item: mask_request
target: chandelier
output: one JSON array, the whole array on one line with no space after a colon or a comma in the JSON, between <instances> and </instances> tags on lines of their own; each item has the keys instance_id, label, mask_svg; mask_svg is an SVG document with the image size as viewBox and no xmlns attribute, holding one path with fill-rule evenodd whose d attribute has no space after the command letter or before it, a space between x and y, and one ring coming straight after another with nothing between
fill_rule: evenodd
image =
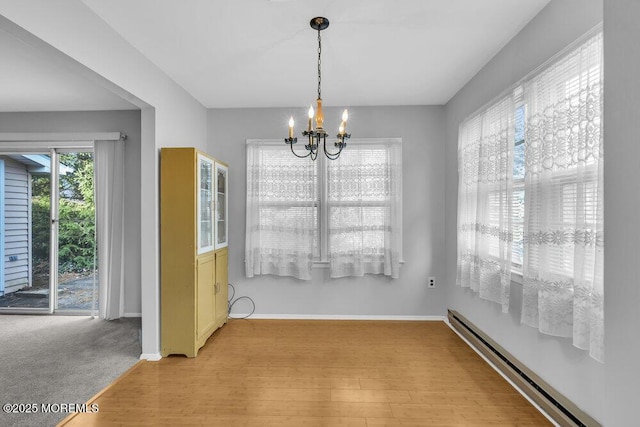
<instances>
[{"instance_id":1,"label":"chandelier","mask_svg":"<svg viewBox=\"0 0 640 427\"><path fill-rule=\"evenodd\" d=\"M342 119L334 146L337 148L337 152L327 151L326 142L328 134L323 128L324 118L322 109L321 86L321 31L325 29L329 26L329 19L322 17L315 17L310 22L311 28L318 31L318 83L316 107L316 112L311 105L308 111L308 125L307 130L303 131L302 135L308 138L308 144L305 144L305 148L308 152L304 155L297 154L293 149L293 145L297 143L297 137L294 137L294 121L292 116L289 120L289 130L288 137L283 140L289 145L294 155L300 158L311 157L312 161L317 159L320 143L322 143L324 153L329 160L334 160L338 158L343 148L347 146L346 141L351 135L346 133L346 125L348 118L348 111L345 109L342 115ZM315 129L312 125L315 120Z\"/></svg>"}]
</instances>

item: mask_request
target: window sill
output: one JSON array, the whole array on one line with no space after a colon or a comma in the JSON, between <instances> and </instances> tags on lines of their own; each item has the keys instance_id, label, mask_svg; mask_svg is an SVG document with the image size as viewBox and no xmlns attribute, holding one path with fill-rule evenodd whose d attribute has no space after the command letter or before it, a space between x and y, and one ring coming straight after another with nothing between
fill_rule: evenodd
<instances>
[{"instance_id":1,"label":"window sill","mask_svg":"<svg viewBox=\"0 0 640 427\"><path fill-rule=\"evenodd\" d=\"M326 269L330 268L330 262L328 261L314 261L312 265L312 269ZM400 265L402 265L406 262L403 260L401 260L399 261Z\"/></svg>"},{"instance_id":2,"label":"window sill","mask_svg":"<svg viewBox=\"0 0 640 427\"><path fill-rule=\"evenodd\" d=\"M514 272L512 270L511 277L511 283L513 284L517 284L522 286L524 283L524 281L522 273ZM574 279L570 276L566 275L556 275L557 278L560 278L561 281L566 282L570 282ZM587 281L588 284L591 285L591 281Z\"/></svg>"},{"instance_id":3,"label":"window sill","mask_svg":"<svg viewBox=\"0 0 640 427\"><path fill-rule=\"evenodd\" d=\"M314 261L312 264L312 268L315 269L320 269L329 268L330 264L328 261Z\"/></svg>"}]
</instances>

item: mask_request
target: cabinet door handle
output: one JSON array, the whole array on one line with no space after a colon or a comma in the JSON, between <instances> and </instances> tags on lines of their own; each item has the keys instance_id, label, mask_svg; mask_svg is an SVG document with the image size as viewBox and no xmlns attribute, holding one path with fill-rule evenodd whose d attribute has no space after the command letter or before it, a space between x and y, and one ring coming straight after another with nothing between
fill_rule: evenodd
<instances>
[{"instance_id":1,"label":"cabinet door handle","mask_svg":"<svg viewBox=\"0 0 640 427\"><path fill-rule=\"evenodd\" d=\"M219 288L220 290L219 283L215 283L214 288L215 292L214 292L215 294L219 293Z\"/></svg>"}]
</instances>

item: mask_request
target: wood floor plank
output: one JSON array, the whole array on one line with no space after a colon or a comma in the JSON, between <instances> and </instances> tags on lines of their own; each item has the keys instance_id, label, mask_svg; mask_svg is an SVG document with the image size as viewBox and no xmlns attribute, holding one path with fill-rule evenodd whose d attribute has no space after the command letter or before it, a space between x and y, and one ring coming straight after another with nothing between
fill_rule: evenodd
<instances>
[{"instance_id":1,"label":"wood floor plank","mask_svg":"<svg viewBox=\"0 0 640 427\"><path fill-rule=\"evenodd\" d=\"M394 403L411 402L412 400L408 391L404 390L363 390L337 389L331 391L331 401L354 402L377 402Z\"/></svg>"},{"instance_id":2,"label":"wood floor plank","mask_svg":"<svg viewBox=\"0 0 640 427\"><path fill-rule=\"evenodd\" d=\"M228 392L228 398L241 401L256 401L260 400L275 401L287 401L326 402L331 400L331 390L324 388L265 388L248 386L250 387L235 387Z\"/></svg>"},{"instance_id":3,"label":"wood floor plank","mask_svg":"<svg viewBox=\"0 0 640 427\"><path fill-rule=\"evenodd\" d=\"M84 426L343 426L366 427L397 426L542 426L551 424L442 322L324 321L236 320L217 331L200 351L196 359L174 356L155 362L141 363L90 402L99 404L99 413L77 415L62 421L65 427Z\"/></svg>"}]
</instances>

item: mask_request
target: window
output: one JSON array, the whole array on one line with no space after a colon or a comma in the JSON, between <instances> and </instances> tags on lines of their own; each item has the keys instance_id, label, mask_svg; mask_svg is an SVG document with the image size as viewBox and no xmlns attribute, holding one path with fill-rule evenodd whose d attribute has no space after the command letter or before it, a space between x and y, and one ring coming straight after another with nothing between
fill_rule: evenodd
<instances>
[{"instance_id":1,"label":"window","mask_svg":"<svg viewBox=\"0 0 640 427\"><path fill-rule=\"evenodd\" d=\"M401 141L397 139L367 139L351 141L338 160L329 160L320 155L316 161L295 158L288 149L284 151L282 141L247 141L247 219L246 270L249 277L256 274L277 274L310 280L310 269L313 263L329 263L332 278L368 274L384 274L397 278L401 253Z\"/></svg>"},{"instance_id":2,"label":"window","mask_svg":"<svg viewBox=\"0 0 640 427\"><path fill-rule=\"evenodd\" d=\"M575 346L589 351L596 360L603 361L603 213L602 134L601 127L602 105L602 32L598 30L563 52L500 99L461 124L459 133L458 228L458 284L478 292L481 297L501 303L504 312L508 310L508 279L515 272L522 276L522 323L536 327L543 333L563 337L572 337Z\"/></svg>"},{"instance_id":3,"label":"window","mask_svg":"<svg viewBox=\"0 0 640 427\"><path fill-rule=\"evenodd\" d=\"M332 161L324 159L327 175L326 208L326 221L321 221L322 236L327 236L327 259L330 263L331 277L358 276L368 273L389 275L397 278L401 252L401 239L402 235L401 218L401 150L399 141L380 140L376 141L369 140L363 142L349 145L348 150L344 150L338 160ZM322 229L322 224L326 224L326 229Z\"/></svg>"},{"instance_id":4,"label":"window","mask_svg":"<svg viewBox=\"0 0 640 427\"><path fill-rule=\"evenodd\" d=\"M525 211L525 145L526 109L523 84L514 89L515 108L514 121L513 200L511 217L513 234L512 257L512 272L522 277L524 259ZM564 75L561 81L555 82L554 96L574 105L569 105L567 110L574 110L565 114L561 114L556 117L566 125L569 119L568 128L579 126L580 114L579 109L587 107L585 91L585 82L600 81L600 64L592 60L586 70L572 69L576 64L561 63L559 72ZM576 164L564 166L553 172L554 177L553 181L560 187L560 191L552 199L546 200L545 206L553 210L562 210L563 220L553 223L558 230L571 229L573 220L569 219L575 210L577 194L592 194L585 188L578 191L571 170ZM552 270L566 279L573 277L573 262L569 262L572 250L565 247L556 254L557 258L565 260L561 265L552 265ZM585 158L585 166L589 171L585 179L595 182L597 174L595 166L595 156ZM545 91L545 95L532 97L538 102L551 90L550 88L541 88L539 84L536 90ZM546 127L552 126L551 121L542 119ZM568 152L577 148L569 146L564 155L572 155ZM589 226L595 230L596 224L592 221L587 221ZM553 149L562 156L563 147ZM595 208L591 206L591 218L595 218ZM537 255L532 254L537 265ZM555 135L556 138L562 139L563 135ZM571 124L570 120L577 120L575 124ZM542 114L549 114L551 109ZM567 135L573 131L567 130ZM553 144L548 144L548 150ZM560 238L556 233L555 239Z\"/></svg>"},{"instance_id":5,"label":"window","mask_svg":"<svg viewBox=\"0 0 640 427\"><path fill-rule=\"evenodd\" d=\"M514 130L514 98L512 94L508 94L492 105L481 111L461 124L459 132L458 155L459 174L458 181L458 206L457 283L478 293L481 298L500 303L504 312L509 310L509 290L511 278L512 250L512 189Z\"/></svg>"},{"instance_id":6,"label":"window","mask_svg":"<svg viewBox=\"0 0 640 427\"><path fill-rule=\"evenodd\" d=\"M524 83L524 100L526 107L525 156L526 160L525 195L526 218L525 223L525 263L523 271L523 323L536 327L543 333L572 338L575 346L589 351L591 356L599 361L603 360L604 315L603 308L604 283L602 278L604 246L603 207L603 138L601 125L603 92L602 65L602 33L598 32L581 43Z\"/></svg>"}]
</instances>

